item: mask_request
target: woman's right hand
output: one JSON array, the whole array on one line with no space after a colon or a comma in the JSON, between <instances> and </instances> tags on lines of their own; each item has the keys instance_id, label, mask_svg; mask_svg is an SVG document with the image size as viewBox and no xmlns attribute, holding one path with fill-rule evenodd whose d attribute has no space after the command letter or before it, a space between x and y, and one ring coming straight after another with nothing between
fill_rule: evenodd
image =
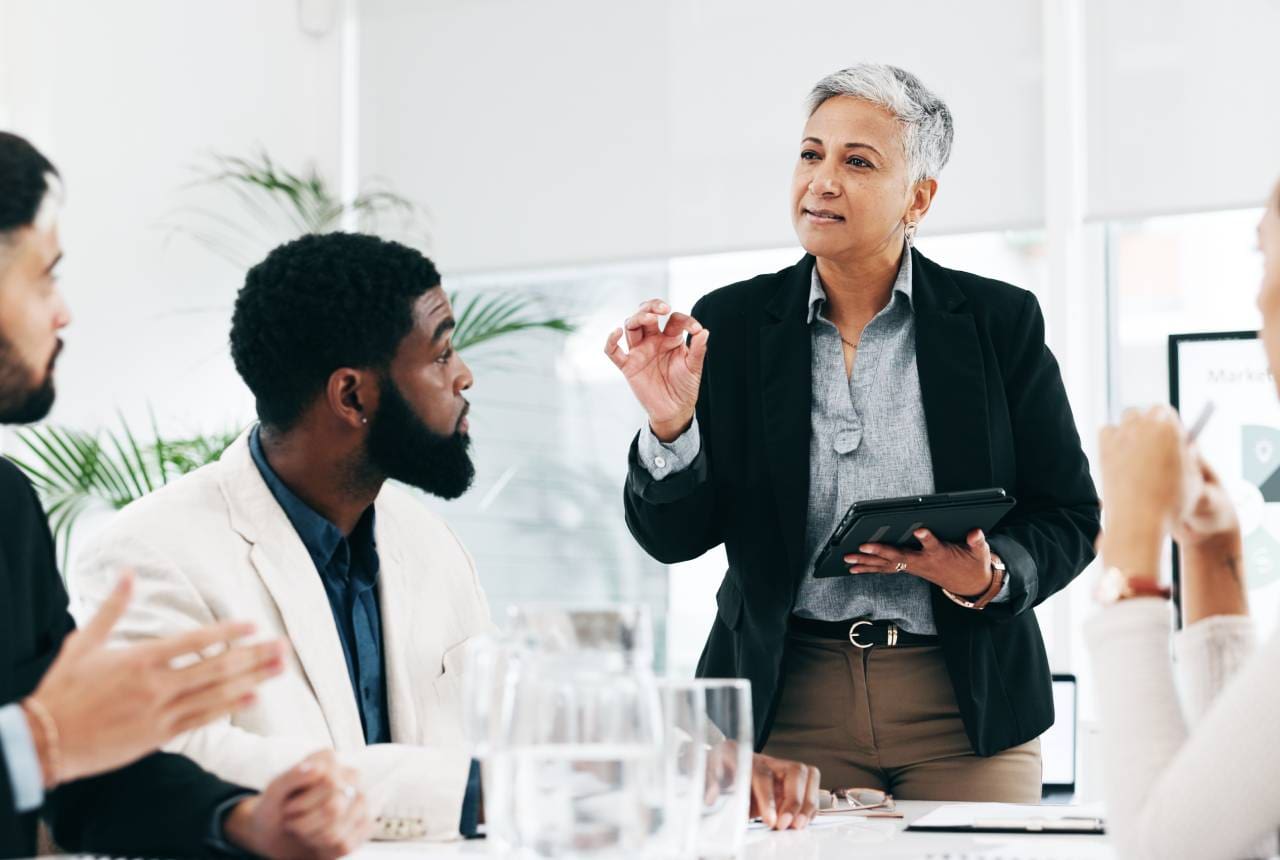
<instances>
[{"instance_id":1,"label":"woman's right hand","mask_svg":"<svg viewBox=\"0 0 1280 860\"><path fill-rule=\"evenodd\" d=\"M694 416L710 332L696 320L687 314L671 313L665 328L659 329L658 318L671 312L669 306L661 300L653 299L641 304L637 312L626 321L625 328L615 329L606 340L605 353L623 373L633 393L646 412L653 432L663 442L671 442L688 429ZM628 351L623 352L620 341L625 333Z\"/></svg>"},{"instance_id":2,"label":"woman's right hand","mask_svg":"<svg viewBox=\"0 0 1280 860\"><path fill-rule=\"evenodd\" d=\"M1118 424L1104 427L1100 435L1100 454L1103 483L1105 525L1100 544L1106 563L1138 575L1154 575L1158 568L1161 540L1174 524L1181 521L1189 509L1189 501L1198 496L1196 463L1176 412L1166 405L1143 411L1129 409Z\"/></svg>"}]
</instances>

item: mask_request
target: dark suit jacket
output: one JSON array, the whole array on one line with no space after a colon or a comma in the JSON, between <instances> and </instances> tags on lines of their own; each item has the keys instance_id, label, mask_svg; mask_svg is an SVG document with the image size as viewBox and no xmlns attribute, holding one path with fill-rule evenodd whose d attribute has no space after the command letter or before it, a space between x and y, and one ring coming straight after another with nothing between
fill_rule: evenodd
<instances>
[{"instance_id":1,"label":"dark suit jacket","mask_svg":"<svg viewBox=\"0 0 1280 860\"><path fill-rule=\"evenodd\" d=\"M206 856L213 853L207 844L217 805L246 790L214 778L185 757L156 753L120 770L61 786L46 797L42 814L59 846L70 851L119 856ZM53 544L42 508L28 481L12 463L0 457L0 705L18 701L33 691L75 623L68 612L68 599L56 567ZM0 751L0 857L34 856L37 813L15 814L9 773Z\"/></svg>"},{"instance_id":2,"label":"dark suit jacket","mask_svg":"<svg viewBox=\"0 0 1280 860\"><path fill-rule=\"evenodd\" d=\"M1032 293L1002 283L941 267L913 250L913 300L918 370L937 492L1000 486L1019 502L993 534L1005 537L999 548L1011 568L1010 600L979 611L963 609L933 589L934 616L963 721L975 752L987 756L1039 736L1053 721L1050 668L1032 607L1067 585L1090 561L1099 524L1099 505L1055 359L1045 345L1043 316ZM717 596L718 612L698 667L699 676L751 679L758 750L766 741L780 690L787 629L799 583L809 572L804 547L808 490L811 397L810 330L806 318L813 258L807 256L794 266L717 290L701 299L691 312L711 333L697 411L703 447L691 468L656 482L638 461L634 442L624 497L627 522L634 537L656 559L668 563L688 560L723 542L730 565Z\"/></svg>"}]
</instances>

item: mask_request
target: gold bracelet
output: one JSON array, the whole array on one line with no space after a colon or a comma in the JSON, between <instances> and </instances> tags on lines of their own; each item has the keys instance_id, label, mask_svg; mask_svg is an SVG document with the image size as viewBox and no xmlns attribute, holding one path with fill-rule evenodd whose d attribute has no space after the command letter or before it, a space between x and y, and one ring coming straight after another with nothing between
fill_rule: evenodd
<instances>
[{"instance_id":1,"label":"gold bracelet","mask_svg":"<svg viewBox=\"0 0 1280 860\"><path fill-rule=\"evenodd\" d=\"M981 611L1000 591L1006 576L1007 566L997 557L993 556L991 560L991 570L992 578L984 592L972 598L959 596L946 589L942 589L943 594L954 603L968 609Z\"/></svg>"},{"instance_id":2,"label":"gold bracelet","mask_svg":"<svg viewBox=\"0 0 1280 860\"><path fill-rule=\"evenodd\" d=\"M45 778L49 787L57 786L60 781L60 737L56 723L46 707L31 695L21 702L23 709L39 724L45 741L46 763L46 769Z\"/></svg>"}]
</instances>

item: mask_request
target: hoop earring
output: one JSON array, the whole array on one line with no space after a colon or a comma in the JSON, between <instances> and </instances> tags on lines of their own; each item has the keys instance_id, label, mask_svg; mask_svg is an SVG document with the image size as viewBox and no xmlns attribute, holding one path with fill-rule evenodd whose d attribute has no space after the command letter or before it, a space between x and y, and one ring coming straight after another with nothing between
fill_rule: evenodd
<instances>
[{"instance_id":1,"label":"hoop earring","mask_svg":"<svg viewBox=\"0 0 1280 860\"><path fill-rule=\"evenodd\" d=\"M912 221L907 223L904 230L906 244L910 247L914 247L914 240L917 228L917 222Z\"/></svg>"}]
</instances>

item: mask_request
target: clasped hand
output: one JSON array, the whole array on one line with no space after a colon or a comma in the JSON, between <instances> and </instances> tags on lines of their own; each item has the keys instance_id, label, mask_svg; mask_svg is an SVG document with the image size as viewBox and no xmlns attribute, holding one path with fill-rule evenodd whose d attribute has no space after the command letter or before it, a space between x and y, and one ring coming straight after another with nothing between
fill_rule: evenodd
<instances>
[{"instance_id":1,"label":"clasped hand","mask_svg":"<svg viewBox=\"0 0 1280 860\"><path fill-rule=\"evenodd\" d=\"M273 780L262 793L242 800L231 812L225 823L226 839L258 856L279 860L302 857L311 860L332 860L353 853L374 830L374 820L356 770L342 764L330 749L315 753Z\"/></svg>"}]
</instances>

